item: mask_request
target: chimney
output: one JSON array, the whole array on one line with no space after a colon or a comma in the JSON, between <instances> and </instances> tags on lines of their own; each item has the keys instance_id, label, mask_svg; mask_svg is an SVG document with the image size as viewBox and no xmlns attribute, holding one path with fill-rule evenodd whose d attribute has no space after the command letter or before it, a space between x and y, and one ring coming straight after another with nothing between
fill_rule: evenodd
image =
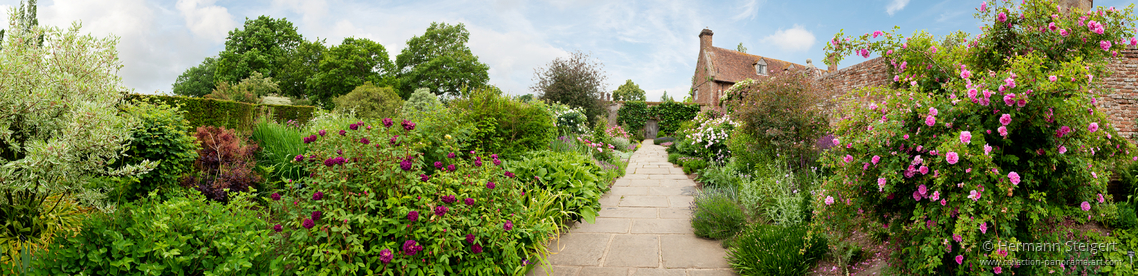
<instances>
[{"instance_id":1,"label":"chimney","mask_svg":"<svg viewBox=\"0 0 1138 276\"><path fill-rule=\"evenodd\" d=\"M700 47L701 51L705 48L713 46L712 45L712 40L713 32L709 29L706 28L701 31L699 35L700 41Z\"/></svg>"}]
</instances>

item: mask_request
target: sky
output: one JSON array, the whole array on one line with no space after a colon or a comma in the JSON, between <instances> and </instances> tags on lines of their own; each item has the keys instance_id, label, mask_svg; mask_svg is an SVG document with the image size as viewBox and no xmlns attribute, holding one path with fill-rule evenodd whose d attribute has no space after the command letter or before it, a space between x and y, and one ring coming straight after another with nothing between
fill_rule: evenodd
<instances>
[{"instance_id":1,"label":"sky","mask_svg":"<svg viewBox=\"0 0 1138 276\"><path fill-rule=\"evenodd\" d=\"M76 21L82 22L84 31L97 36L118 35L123 84L139 93L169 93L176 78L185 70L222 51L228 32L240 27L246 19L263 15L290 20L306 40L325 39L330 46L339 44L346 37L368 38L384 45L392 59L405 47L406 40L423 33L432 22L464 23L470 33L469 48L489 67L490 83L513 95L530 94L535 72L555 59L579 50L603 64L609 92L630 79L647 92L647 100L658 100L664 92L677 99L688 92L699 51L698 35L704 27L713 30L713 46L731 49L742 43L749 53L804 64L808 58L821 68L825 45L839 30L850 36L901 27L899 33L907 36L921 29L939 37L958 30L976 34L982 22L972 16L982 1L968 0L926 1L914 0L798 1L736 0L708 1L663 0L659 1L600 0L374 1L344 0L39 0L39 24L65 27ZM1125 7L1137 0L1098 0L1094 5ZM20 0L0 0L0 11L20 6ZM839 67L850 66L866 59L849 56ZM0 18L0 28L9 28L7 15Z\"/></svg>"}]
</instances>

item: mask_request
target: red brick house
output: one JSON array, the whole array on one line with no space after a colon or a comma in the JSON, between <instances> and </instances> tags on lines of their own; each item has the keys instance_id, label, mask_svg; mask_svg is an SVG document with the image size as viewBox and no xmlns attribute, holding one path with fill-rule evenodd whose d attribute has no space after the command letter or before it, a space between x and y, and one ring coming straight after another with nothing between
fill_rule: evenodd
<instances>
[{"instance_id":1,"label":"red brick house","mask_svg":"<svg viewBox=\"0 0 1138 276\"><path fill-rule=\"evenodd\" d=\"M713 31L704 28L699 34L700 48L695 72L692 80L691 93L694 102L710 106L717 106L724 92L737 82L747 79L759 79L764 78L773 73L785 70L797 70L811 68L815 69L808 59L806 65L797 64L781 60L750 54L713 46L712 41Z\"/></svg>"}]
</instances>

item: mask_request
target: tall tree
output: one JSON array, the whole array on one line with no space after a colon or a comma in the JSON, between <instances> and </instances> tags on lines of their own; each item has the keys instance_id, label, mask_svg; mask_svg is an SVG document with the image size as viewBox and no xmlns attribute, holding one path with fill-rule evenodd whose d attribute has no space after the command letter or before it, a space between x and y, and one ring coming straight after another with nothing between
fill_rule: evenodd
<instances>
[{"instance_id":1,"label":"tall tree","mask_svg":"<svg viewBox=\"0 0 1138 276\"><path fill-rule=\"evenodd\" d=\"M604 82L607 77L602 70L603 64L590 58L587 54L577 51L567 58L557 58L550 62L546 67L535 70L535 84L530 88L539 94L541 99L557 102L571 106L585 108L588 119L604 113L601 103L601 97L604 90Z\"/></svg>"},{"instance_id":2,"label":"tall tree","mask_svg":"<svg viewBox=\"0 0 1138 276\"><path fill-rule=\"evenodd\" d=\"M327 108L332 108L334 104L332 99L347 94L366 82L370 82L378 86L387 86L391 79L391 73L394 69L387 52L382 45L369 39L348 37L344 39L342 43L325 51L319 63L318 72L309 79L307 84L310 98Z\"/></svg>"},{"instance_id":3,"label":"tall tree","mask_svg":"<svg viewBox=\"0 0 1138 276\"><path fill-rule=\"evenodd\" d=\"M197 97L201 97L211 93L217 87L214 81L214 77L217 59L213 57L208 57L199 65L188 69L181 74L176 80L172 88L172 92L176 95Z\"/></svg>"},{"instance_id":4,"label":"tall tree","mask_svg":"<svg viewBox=\"0 0 1138 276\"><path fill-rule=\"evenodd\" d=\"M620 86L612 93L614 101L645 101L645 91L641 89L638 85L634 83L629 79L626 83Z\"/></svg>"},{"instance_id":5,"label":"tall tree","mask_svg":"<svg viewBox=\"0 0 1138 276\"><path fill-rule=\"evenodd\" d=\"M485 64L480 62L466 45L469 39L469 33L462 22L456 25L434 22L423 35L414 37L407 41L407 45L396 58L395 66L399 73L398 83L400 96L407 98L416 88L427 88L436 93L442 95L447 93L458 94L463 87L471 88L485 86L489 79L488 73L489 67Z\"/></svg>"},{"instance_id":6,"label":"tall tree","mask_svg":"<svg viewBox=\"0 0 1138 276\"><path fill-rule=\"evenodd\" d=\"M261 16L254 20L246 19L243 27L229 32L224 51L220 53L214 76L215 82L227 82L234 83L249 77L254 71L259 72L266 77L276 77L289 61L292 54L304 41L302 36L298 34L295 26L284 18L276 19L266 16Z\"/></svg>"},{"instance_id":7,"label":"tall tree","mask_svg":"<svg viewBox=\"0 0 1138 276\"><path fill-rule=\"evenodd\" d=\"M325 45L325 40L319 39L311 41L304 41L291 53L282 69L275 79L279 81L279 85L282 95L304 100L314 93L306 83L320 71L319 66L324 53L328 49Z\"/></svg>"}]
</instances>

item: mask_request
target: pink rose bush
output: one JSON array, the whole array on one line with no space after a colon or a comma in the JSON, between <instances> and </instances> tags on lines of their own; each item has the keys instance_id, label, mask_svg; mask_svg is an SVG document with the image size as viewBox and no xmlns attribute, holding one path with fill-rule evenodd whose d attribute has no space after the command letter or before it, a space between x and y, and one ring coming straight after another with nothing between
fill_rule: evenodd
<instances>
[{"instance_id":1,"label":"pink rose bush","mask_svg":"<svg viewBox=\"0 0 1138 276\"><path fill-rule=\"evenodd\" d=\"M1065 231L1060 222L1069 219L1084 223L1100 210L1089 206L1105 189L1110 162L1131 156L1129 144L1104 122L1110 122L1091 102L1104 88L1100 76L1109 74L1106 64L1121 44L1134 36L1131 10L1085 12L1071 9L1057 10L1051 1L1029 0L1023 4L1007 5L998 1L979 9L978 17L987 22L980 35L951 34L947 44L921 32L909 38L891 32L873 39L867 34L826 48L832 62L865 49L882 56L898 77L892 88L868 88L849 92L875 104L875 111L853 102L846 107L835 134L853 146L828 149L822 160L835 174L820 187L837 202L831 205L816 203L816 224L836 238L851 231L846 224L833 221L855 221L859 229L881 229L884 224L900 250L894 251L892 266L902 274L974 275L993 271L1024 275L1038 275L1062 269L1057 266L994 266L985 260L1061 259L1060 253L1012 251L1002 255L979 247L983 241L1056 242ZM992 96L1005 104L991 104ZM846 41L840 32L834 41ZM920 173L926 165L933 173ZM911 194L914 200L901 200Z\"/></svg>"}]
</instances>

